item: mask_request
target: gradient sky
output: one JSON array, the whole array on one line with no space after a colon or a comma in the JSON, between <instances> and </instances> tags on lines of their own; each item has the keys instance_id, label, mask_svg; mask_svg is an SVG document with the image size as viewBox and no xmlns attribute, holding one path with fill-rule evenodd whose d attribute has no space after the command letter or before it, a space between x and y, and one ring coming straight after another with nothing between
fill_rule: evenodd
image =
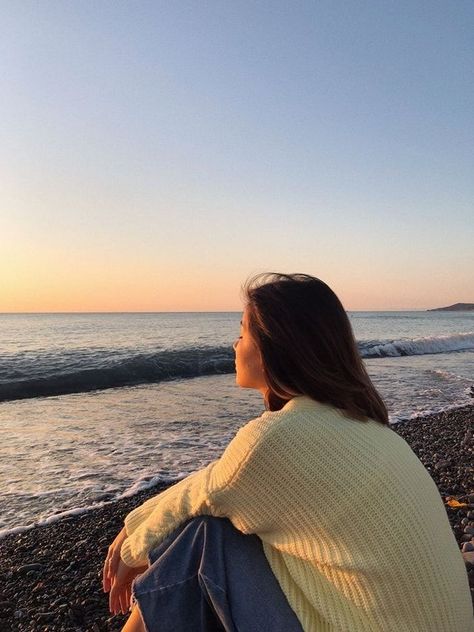
<instances>
[{"instance_id":1,"label":"gradient sky","mask_svg":"<svg viewBox=\"0 0 474 632\"><path fill-rule=\"evenodd\" d=\"M0 41L0 311L133 311L240 310L240 286L249 275L263 271L304 272L318 276L332 286L348 310L429 308L474 300L474 3L470 1L270 1L35 1L1 0Z\"/></svg>"}]
</instances>

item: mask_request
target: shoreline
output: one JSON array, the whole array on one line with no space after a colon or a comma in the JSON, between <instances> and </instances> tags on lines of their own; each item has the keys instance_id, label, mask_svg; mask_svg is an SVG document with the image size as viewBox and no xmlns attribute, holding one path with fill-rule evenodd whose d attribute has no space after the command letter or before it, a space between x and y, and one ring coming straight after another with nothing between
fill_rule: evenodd
<instances>
[{"instance_id":1,"label":"shoreline","mask_svg":"<svg viewBox=\"0 0 474 632\"><path fill-rule=\"evenodd\" d=\"M7 534L0 541L0 628L5 632L40 631L120 631L129 615L111 615L108 610L108 595L104 594L101 586L102 566L108 547L122 526L125 515L149 498L167 488L170 483L164 483L77 515L67 516L49 524L37 526L22 532ZM474 403L463 407L392 424L392 429L404 438L432 476L443 499L449 521L459 547L469 548L468 542L474 541L474 469L473 462L474 440ZM474 604L474 546L472 551L464 554Z\"/></svg>"}]
</instances>

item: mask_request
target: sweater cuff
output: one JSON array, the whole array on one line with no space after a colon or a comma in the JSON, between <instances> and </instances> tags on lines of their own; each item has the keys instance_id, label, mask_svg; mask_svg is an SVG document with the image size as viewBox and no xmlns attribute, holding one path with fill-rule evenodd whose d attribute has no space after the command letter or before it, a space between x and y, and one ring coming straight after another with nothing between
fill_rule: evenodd
<instances>
[{"instance_id":1,"label":"sweater cuff","mask_svg":"<svg viewBox=\"0 0 474 632\"><path fill-rule=\"evenodd\" d=\"M146 509L144 511L142 505L131 511L125 518L124 521L125 528L128 536L130 536L144 520L146 520L150 514L150 511Z\"/></svg>"},{"instance_id":2,"label":"sweater cuff","mask_svg":"<svg viewBox=\"0 0 474 632\"><path fill-rule=\"evenodd\" d=\"M136 560L133 555L131 549L131 545L130 540L128 537L122 544L120 552L120 556L122 560L127 566L132 568L139 567L148 566L149 560L147 559L142 559Z\"/></svg>"}]
</instances>

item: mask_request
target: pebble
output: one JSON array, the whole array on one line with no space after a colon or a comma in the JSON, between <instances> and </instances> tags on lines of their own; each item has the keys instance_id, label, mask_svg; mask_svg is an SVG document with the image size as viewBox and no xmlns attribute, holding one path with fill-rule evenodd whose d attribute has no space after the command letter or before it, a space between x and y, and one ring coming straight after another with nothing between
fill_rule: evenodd
<instances>
[{"instance_id":1,"label":"pebble","mask_svg":"<svg viewBox=\"0 0 474 632\"><path fill-rule=\"evenodd\" d=\"M22 573L27 573L31 571L38 571L43 569L43 564L39 563L29 563L31 564L26 564L17 568L17 572Z\"/></svg>"},{"instance_id":2,"label":"pebble","mask_svg":"<svg viewBox=\"0 0 474 632\"><path fill-rule=\"evenodd\" d=\"M471 542L465 542L462 547L462 552L465 552L474 551L474 544Z\"/></svg>"},{"instance_id":3,"label":"pebble","mask_svg":"<svg viewBox=\"0 0 474 632\"><path fill-rule=\"evenodd\" d=\"M54 608L55 608L64 604L68 602L67 601L64 597L60 597L51 602L51 607Z\"/></svg>"},{"instance_id":4,"label":"pebble","mask_svg":"<svg viewBox=\"0 0 474 632\"><path fill-rule=\"evenodd\" d=\"M40 612L35 615L35 619L37 622L41 622L48 621L54 618L55 614L54 612Z\"/></svg>"}]
</instances>

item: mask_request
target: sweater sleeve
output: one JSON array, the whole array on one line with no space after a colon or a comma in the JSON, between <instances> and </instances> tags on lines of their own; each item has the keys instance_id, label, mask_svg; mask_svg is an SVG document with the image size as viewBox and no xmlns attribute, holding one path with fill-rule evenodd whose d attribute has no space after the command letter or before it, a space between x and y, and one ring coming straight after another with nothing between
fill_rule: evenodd
<instances>
[{"instance_id":1,"label":"sweater sleeve","mask_svg":"<svg viewBox=\"0 0 474 632\"><path fill-rule=\"evenodd\" d=\"M132 567L145 566L148 562L148 553L184 522L199 515L212 515L218 517L229 517L233 522L240 523L237 514L235 522L231 514L233 509L240 515L244 496L252 486L246 473L250 473L254 488L258 478L258 465L261 446L274 418L275 413L265 412L262 416L251 421L239 430L220 458L185 478L131 512L125 517L125 526L128 536L122 545L121 557L126 565ZM240 530L245 531L244 520L240 526L236 524ZM247 481L242 488L240 483L243 480Z\"/></svg>"}]
</instances>

